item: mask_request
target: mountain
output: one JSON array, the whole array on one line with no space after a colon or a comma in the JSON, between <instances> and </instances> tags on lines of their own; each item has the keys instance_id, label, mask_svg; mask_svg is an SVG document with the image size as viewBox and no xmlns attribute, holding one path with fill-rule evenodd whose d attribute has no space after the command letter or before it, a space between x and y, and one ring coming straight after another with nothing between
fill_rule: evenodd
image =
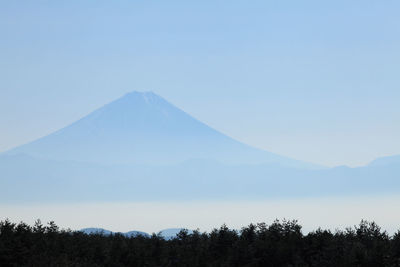
<instances>
[{"instance_id":1,"label":"mountain","mask_svg":"<svg viewBox=\"0 0 400 267\"><path fill-rule=\"evenodd\" d=\"M147 233L139 231L130 231L125 233L117 232L112 232L112 231L101 228L86 228L79 230L79 231L89 235L94 234L108 235L115 234L121 234L127 237L136 237L141 236L145 237L149 237L151 236Z\"/></svg>"},{"instance_id":2,"label":"mountain","mask_svg":"<svg viewBox=\"0 0 400 267\"><path fill-rule=\"evenodd\" d=\"M136 237L141 236L146 237L150 237L150 235L148 233L140 231L130 231L122 234L127 237Z\"/></svg>"},{"instance_id":3,"label":"mountain","mask_svg":"<svg viewBox=\"0 0 400 267\"><path fill-rule=\"evenodd\" d=\"M194 231L182 228L170 228L162 230L157 234L167 240L173 239L174 238L183 230L187 230L188 235L189 234L192 234L193 232Z\"/></svg>"},{"instance_id":4,"label":"mountain","mask_svg":"<svg viewBox=\"0 0 400 267\"><path fill-rule=\"evenodd\" d=\"M145 232L137 231L131 231L123 233L119 232L112 232L112 231L101 228L86 228L79 230L79 231L89 235L94 234L108 235L115 234L119 234L123 235L127 237L134 237L141 236L149 238L151 235ZM186 230L183 228L168 228L170 229L165 229L160 231L157 235L167 240L169 240L175 238L179 232L180 233L182 230ZM191 230L187 230L188 235L193 233L193 231Z\"/></svg>"},{"instance_id":5,"label":"mountain","mask_svg":"<svg viewBox=\"0 0 400 267\"><path fill-rule=\"evenodd\" d=\"M177 163L192 159L208 159L231 164L248 164L271 163L283 166L299 168L319 168L320 166L298 161L248 146L229 137L207 126L152 92L132 92L106 105L74 123L49 135L32 142L13 149L4 154L9 155L15 155L22 154L36 158L48 160L88 162L107 164L166 164Z\"/></svg>"},{"instance_id":6,"label":"mountain","mask_svg":"<svg viewBox=\"0 0 400 267\"><path fill-rule=\"evenodd\" d=\"M83 228L85 229L81 229L80 232L82 232L86 234L94 234L109 235L113 234L113 232L102 228Z\"/></svg>"},{"instance_id":7,"label":"mountain","mask_svg":"<svg viewBox=\"0 0 400 267\"><path fill-rule=\"evenodd\" d=\"M56 132L31 143L16 148L0 155L0 199L1 203L31 202L132 201L245 200L298 197L345 195L398 194L400 190L400 156L381 158L364 167L352 168L344 166L328 169L301 162L251 147L230 138L200 122L153 93L143 93L133 92L95 111L78 121Z\"/></svg>"}]
</instances>

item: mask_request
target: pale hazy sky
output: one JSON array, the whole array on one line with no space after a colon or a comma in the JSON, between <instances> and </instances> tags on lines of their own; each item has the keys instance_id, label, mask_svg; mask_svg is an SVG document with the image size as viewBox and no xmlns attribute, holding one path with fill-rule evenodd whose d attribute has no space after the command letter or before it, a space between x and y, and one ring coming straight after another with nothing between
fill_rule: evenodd
<instances>
[{"instance_id":1,"label":"pale hazy sky","mask_svg":"<svg viewBox=\"0 0 400 267\"><path fill-rule=\"evenodd\" d=\"M199 229L203 231L209 231L226 223L230 228L239 229L252 223L265 222L269 224L276 219L297 219L306 233L315 230L319 227L332 230L339 229L343 230L347 227L351 227L359 223L362 219L375 222L385 230L392 234L398 231L400 215L397 211L400 200L399 196L391 196L379 197L367 196L365 197L340 197L308 198L260 201L218 202L137 202L133 203L127 202L90 203L40 204L36 203L24 204L0 204L0 220L4 220L3 213L13 222L23 221L31 225L39 218L45 223L53 220L61 227L76 230L89 227L99 227L114 231L126 232L133 230L138 230L150 233L159 231L166 228L178 228Z\"/></svg>"},{"instance_id":2,"label":"pale hazy sky","mask_svg":"<svg viewBox=\"0 0 400 267\"><path fill-rule=\"evenodd\" d=\"M215 1L0 1L0 152L55 131L129 91L154 91L193 116L228 135L251 145L294 158L330 166L346 164L352 166L362 165L377 157L400 153L400 2L395 0L381 1L358 0L312 1Z\"/></svg>"}]
</instances>

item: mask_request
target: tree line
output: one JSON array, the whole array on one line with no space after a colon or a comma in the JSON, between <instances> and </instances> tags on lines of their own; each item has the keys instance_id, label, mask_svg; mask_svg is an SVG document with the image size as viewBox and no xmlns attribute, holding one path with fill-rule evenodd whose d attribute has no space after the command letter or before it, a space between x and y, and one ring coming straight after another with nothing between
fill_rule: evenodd
<instances>
[{"instance_id":1,"label":"tree line","mask_svg":"<svg viewBox=\"0 0 400 267\"><path fill-rule=\"evenodd\" d=\"M303 235L301 225L296 221L277 220L269 225L262 223L248 225L239 231L230 229L225 225L208 233L194 232L189 234L188 230L182 230L174 239L166 240L158 235L129 237L119 234L106 235L98 234L86 234L81 232L61 229L52 221L45 225L38 220L32 227L22 222L18 224L5 220L0 222L0 266L158 266L303 266L400 266L400 231L391 236L374 222L362 221L359 225L341 230L334 231L318 229Z\"/></svg>"}]
</instances>

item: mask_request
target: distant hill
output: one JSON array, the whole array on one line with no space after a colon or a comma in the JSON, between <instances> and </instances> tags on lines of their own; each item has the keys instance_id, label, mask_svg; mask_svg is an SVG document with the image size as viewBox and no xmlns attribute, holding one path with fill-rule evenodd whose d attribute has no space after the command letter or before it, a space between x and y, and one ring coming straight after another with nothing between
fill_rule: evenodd
<instances>
[{"instance_id":1,"label":"distant hill","mask_svg":"<svg viewBox=\"0 0 400 267\"><path fill-rule=\"evenodd\" d=\"M85 228L78 231L85 233L86 234L97 234L106 235L117 234L121 234L127 237L138 237L136 236L150 237L151 235L145 232L137 231L131 231L123 233L119 232L114 232L101 228ZM157 235L162 237L167 240L169 240L176 237L178 233L185 229L183 228L168 228L170 229L165 229L160 231ZM190 234L194 232L191 230L187 230L189 235Z\"/></svg>"},{"instance_id":2,"label":"distant hill","mask_svg":"<svg viewBox=\"0 0 400 267\"><path fill-rule=\"evenodd\" d=\"M136 236L150 237L150 235L148 233L140 231L130 231L122 234L127 237L138 237Z\"/></svg>"},{"instance_id":3,"label":"distant hill","mask_svg":"<svg viewBox=\"0 0 400 267\"><path fill-rule=\"evenodd\" d=\"M159 235L164 238L164 239L169 240L176 237L184 228L168 228L170 229L165 229L160 231L158 234ZM194 232L191 230L187 230L188 234L192 234Z\"/></svg>"},{"instance_id":4,"label":"distant hill","mask_svg":"<svg viewBox=\"0 0 400 267\"><path fill-rule=\"evenodd\" d=\"M139 231L130 231L125 233L117 232L112 232L112 231L101 228L85 228L78 231L85 233L86 234L95 234L106 235L117 234L121 234L127 237L136 237L138 236L149 237L151 236L147 233Z\"/></svg>"},{"instance_id":5,"label":"distant hill","mask_svg":"<svg viewBox=\"0 0 400 267\"><path fill-rule=\"evenodd\" d=\"M108 235L113 234L113 232L108 230L106 230L102 228L83 228L85 229L81 229L80 232L82 232L86 234L95 234Z\"/></svg>"}]
</instances>

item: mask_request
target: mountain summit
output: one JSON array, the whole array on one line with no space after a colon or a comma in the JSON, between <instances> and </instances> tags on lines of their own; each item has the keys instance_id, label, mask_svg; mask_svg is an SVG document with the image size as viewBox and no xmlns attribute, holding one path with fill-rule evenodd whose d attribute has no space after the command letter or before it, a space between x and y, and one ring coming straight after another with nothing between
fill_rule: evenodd
<instances>
[{"instance_id":1,"label":"mountain summit","mask_svg":"<svg viewBox=\"0 0 400 267\"><path fill-rule=\"evenodd\" d=\"M294 167L313 167L313 165L287 158L243 144L207 126L152 92L131 92L91 113L85 117L68 126L40 139L8 151L7 154L25 154L36 158L56 160L65 160L114 164L165 164L176 163L192 159L203 159L214 160L230 164L249 164L268 163Z\"/></svg>"}]
</instances>

